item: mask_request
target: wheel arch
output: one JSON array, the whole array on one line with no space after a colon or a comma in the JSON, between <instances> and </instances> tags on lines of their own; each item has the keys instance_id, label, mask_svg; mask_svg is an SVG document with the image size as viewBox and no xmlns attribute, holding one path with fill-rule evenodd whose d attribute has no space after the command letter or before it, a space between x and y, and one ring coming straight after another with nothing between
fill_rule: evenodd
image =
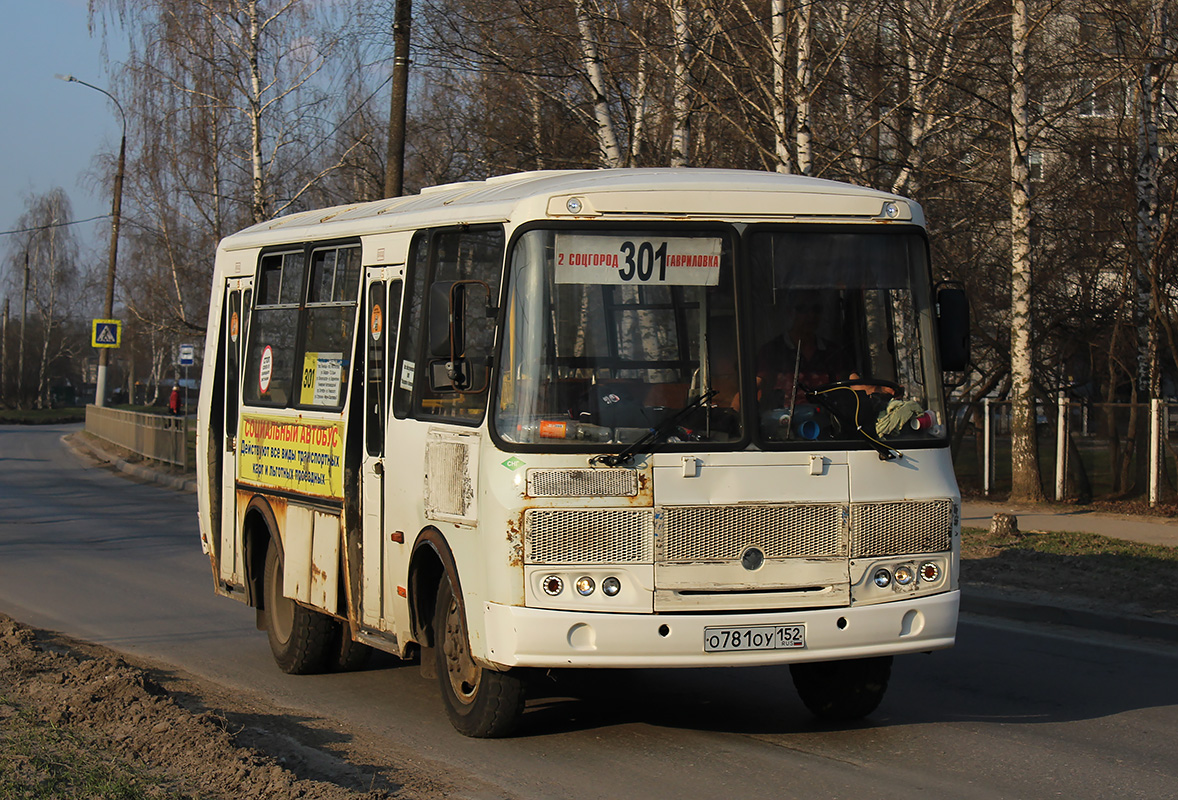
<instances>
[{"instance_id":1,"label":"wheel arch","mask_svg":"<svg viewBox=\"0 0 1178 800\"><path fill-rule=\"evenodd\" d=\"M408 588L411 628L414 639L428 647L434 646L433 621L438 587L445 576L449 576L461 613L465 616L465 608L458 572L453 554L443 534L435 528L427 527L418 535L410 555Z\"/></svg>"},{"instance_id":2,"label":"wheel arch","mask_svg":"<svg viewBox=\"0 0 1178 800\"><path fill-rule=\"evenodd\" d=\"M272 543L282 555L282 541L276 515L268 499L260 495L252 495L243 514L243 527L242 538L244 575L248 604L262 611L264 606L263 580L266 554Z\"/></svg>"}]
</instances>

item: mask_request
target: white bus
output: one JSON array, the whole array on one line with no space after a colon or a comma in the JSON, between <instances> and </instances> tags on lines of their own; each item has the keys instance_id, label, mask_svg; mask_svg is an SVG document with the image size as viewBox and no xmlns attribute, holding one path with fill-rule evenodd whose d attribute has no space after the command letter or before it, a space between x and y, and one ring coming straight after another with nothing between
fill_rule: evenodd
<instances>
[{"instance_id":1,"label":"white bus","mask_svg":"<svg viewBox=\"0 0 1178 800\"><path fill-rule=\"evenodd\" d=\"M954 643L958 607L959 499L946 438L941 369L962 370L968 357L966 307L959 288L933 289L921 208L905 198L834 182L746 171L641 169L526 173L423 190L419 195L313 211L275 219L226 238L217 250L199 408L199 524L218 593L254 606L280 669L296 674L354 667L374 648L420 661L423 674L436 674L447 714L460 733L478 737L507 736L522 719L528 669L788 665L804 705L821 717L851 719L873 712L886 690L893 655L945 649Z\"/></svg>"}]
</instances>

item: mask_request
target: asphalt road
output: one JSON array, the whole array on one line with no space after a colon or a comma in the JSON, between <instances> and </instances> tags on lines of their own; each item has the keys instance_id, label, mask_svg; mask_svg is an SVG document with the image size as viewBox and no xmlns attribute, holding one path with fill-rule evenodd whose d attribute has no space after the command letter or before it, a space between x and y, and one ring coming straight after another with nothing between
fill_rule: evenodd
<instances>
[{"instance_id":1,"label":"asphalt road","mask_svg":"<svg viewBox=\"0 0 1178 800\"><path fill-rule=\"evenodd\" d=\"M194 498L173 490L138 483L82 463L60 443L61 435L76 428L0 427L0 611L26 623L106 645L236 689L245 689L294 715L328 718L386 753L391 762L436 770L466 798L894 798L1178 797L1178 646L983 618L963 618L954 650L898 659L888 697L866 725L838 728L817 727L796 698L786 669L658 671L564 674L535 688L520 738L477 742L453 733L441 710L437 689L410 667L385 658L365 672L311 677L283 676L271 662L264 634L255 631L253 610L214 595L208 561L199 551Z\"/></svg>"}]
</instances>

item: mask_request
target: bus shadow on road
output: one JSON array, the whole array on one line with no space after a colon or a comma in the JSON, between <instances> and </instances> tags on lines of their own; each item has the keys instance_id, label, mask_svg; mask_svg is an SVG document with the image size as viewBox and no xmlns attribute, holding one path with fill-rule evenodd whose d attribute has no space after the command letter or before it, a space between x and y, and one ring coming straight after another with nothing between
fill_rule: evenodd
<instances>
[{"instance_id":1,"label":"bus shadow on road","mask_svg":"<svg viewBox=\"0 0 1178 800\"><path fill-rule=\"evenodd\" d=\"M566 670L537 673L529 683L529 701L521 736L539 736L636 723L665 727L753 734L812 729L817 723L797 698L787 667L759 667L739 669ZM870 719L855 724L856 727L873 725Z\"/></svg>"},{"instance_id":2,"label":"bus shadow on road","mask_svg":"<svg viewBox=\"0 0 1178 800\"><path fill-rule=\"evenodd\" d=\"M836 723L817 720L798 699L787 666L729 669L637 670L567 670L537 674L529 685L529 704L522 735L538 736L636 723L673 728L758 735L889 728L944 723L1019 725L1056 724L1099 719L1144 709L1178 706L1178 685L1172 679L1178 663L1178 648L1168 645L1096 642L1081 636L1044 636L1034 632L969 627L961 631L956 649L930 654L897 657L888 691L878 710L860 721Z\"/></svg>"}]
</instances>

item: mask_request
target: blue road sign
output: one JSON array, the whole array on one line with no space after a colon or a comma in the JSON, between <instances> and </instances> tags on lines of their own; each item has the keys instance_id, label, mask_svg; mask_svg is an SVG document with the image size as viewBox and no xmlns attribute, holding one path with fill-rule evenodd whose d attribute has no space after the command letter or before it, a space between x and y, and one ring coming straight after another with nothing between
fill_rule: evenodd
<instances>
[{"instance_id":1,"label":"blue road sign","mask_svg":"<svg viewBox=\"0 0 1178 800\"><path fill-rule=\"evenodd\" d=\"M120 320L94 319L92 331L92 346L96 348L119 348L121 343L121 324Z\"/></svg>"}]
</instances>

